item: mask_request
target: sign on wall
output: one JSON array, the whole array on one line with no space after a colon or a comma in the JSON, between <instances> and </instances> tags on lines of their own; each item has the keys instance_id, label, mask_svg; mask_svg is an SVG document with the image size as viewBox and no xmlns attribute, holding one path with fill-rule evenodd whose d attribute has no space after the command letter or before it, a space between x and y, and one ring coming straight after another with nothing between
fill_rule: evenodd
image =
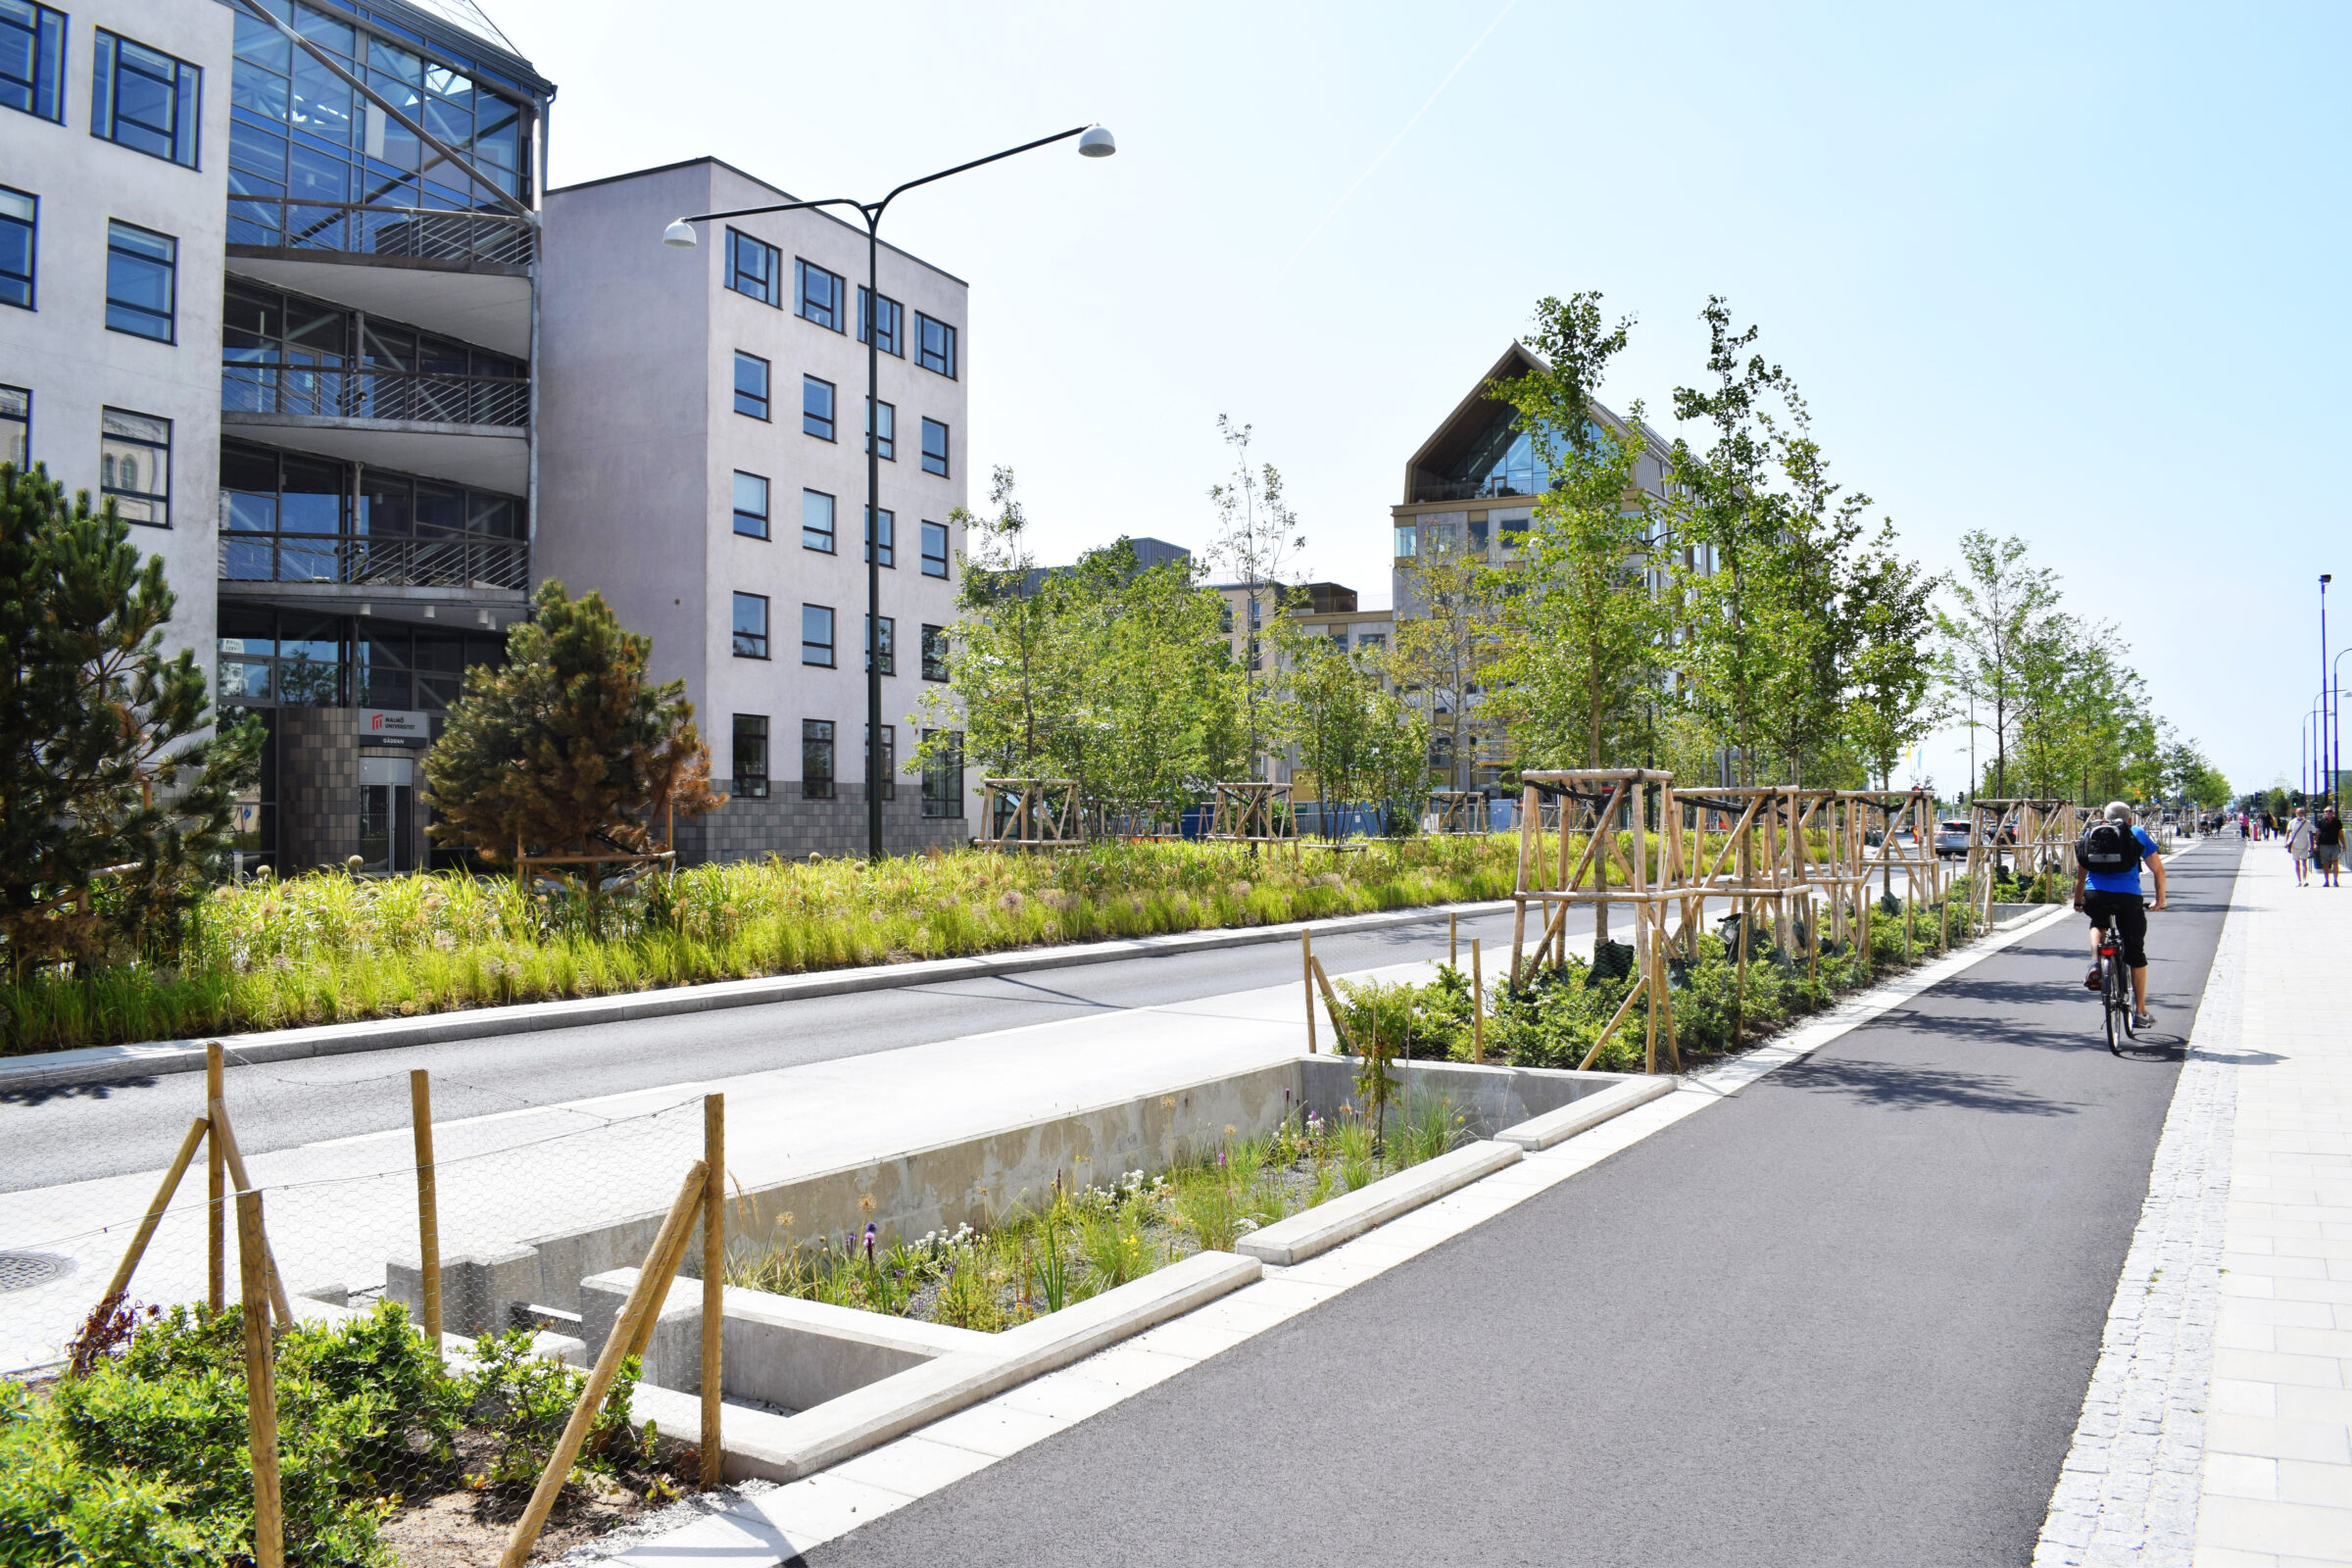
<instances>
[{"instance_id":1,"label":"sign on wall","mask_svg":"<svg viewBox=\"0 0 2352 1568\"><path fill-rule=\"evenodd\" d=\"M359 714L360 733L363 739L378 738L430 740L430 715L424 711L362 709Z\"/></svg>"}]
</instances>

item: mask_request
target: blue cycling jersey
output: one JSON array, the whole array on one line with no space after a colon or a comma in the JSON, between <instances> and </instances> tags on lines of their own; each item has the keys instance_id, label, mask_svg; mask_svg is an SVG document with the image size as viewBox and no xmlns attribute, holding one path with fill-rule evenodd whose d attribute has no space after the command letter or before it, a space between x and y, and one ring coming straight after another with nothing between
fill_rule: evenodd
<instances>
[{"instance_id":1,"label":"blue cycling jersey","mask_svg":"<svg viewBox=\"0 0 2352 1568\"><path fill-rule=\"evenodd\" d=\"M2142 892L2139 868L2127 872L2086 872L2086 887L2092 891L2112 893L2138 894ZM2146 857L2155 857L2159 852L2155 842L2145 830L2135 826L2132 832L2142 850L2144 866Z\"/></svg>"}]
</instances>

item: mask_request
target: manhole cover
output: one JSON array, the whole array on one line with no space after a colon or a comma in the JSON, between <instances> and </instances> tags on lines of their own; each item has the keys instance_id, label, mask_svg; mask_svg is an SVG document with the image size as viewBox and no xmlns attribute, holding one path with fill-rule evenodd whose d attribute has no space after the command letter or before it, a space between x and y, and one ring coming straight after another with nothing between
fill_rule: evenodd
<instances>
[{"instance_id":1,"label":"manhole cover","mask_svg":"<svg viewBox=\"0 0 2352 1568\"><path fill-rule=\"evenodd\" d=\"M63 1255L40 1252L17 1251L0 1251L0 1293L35 1287L64 1277L74 1270L74 1260Z\"/></svg>"}]
</instances>

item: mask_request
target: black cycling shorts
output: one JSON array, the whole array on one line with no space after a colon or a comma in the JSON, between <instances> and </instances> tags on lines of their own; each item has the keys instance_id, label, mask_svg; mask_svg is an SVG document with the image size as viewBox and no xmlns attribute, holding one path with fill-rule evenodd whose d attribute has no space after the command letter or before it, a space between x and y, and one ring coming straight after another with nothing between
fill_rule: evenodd
<instances>
[{"instance_id":1,"label":"black cycling shorts","mask_svg":"<svg viewBox=\"0 0 2352 1568\"><path fill-rule=\"evenodd\" d=\"M2123 944L2126 966L2135 969L2147 966L2144 943L2147 926L2147 910L2140 895L2086 890L2083 908L2094 930L2102 929L2109 912L2115 913Z\"/></svg>"}]
</instances>

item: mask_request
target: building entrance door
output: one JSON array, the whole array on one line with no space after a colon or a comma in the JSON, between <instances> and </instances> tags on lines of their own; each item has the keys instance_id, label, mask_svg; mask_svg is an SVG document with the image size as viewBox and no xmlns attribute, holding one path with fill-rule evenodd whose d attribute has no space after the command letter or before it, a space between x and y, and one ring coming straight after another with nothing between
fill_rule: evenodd
<instances>
[{"instance_id":1,"label":"building entrance door","mask_svg":"<svg viewBox=\"0 0 2352 1568\"><path fill-rule=\"evenodd\" d=\"M361 757L360 852L363 871L383 874L408 872L417 868L416 838L415 762L408 758Z\"/></svg>"}]
</instances>

